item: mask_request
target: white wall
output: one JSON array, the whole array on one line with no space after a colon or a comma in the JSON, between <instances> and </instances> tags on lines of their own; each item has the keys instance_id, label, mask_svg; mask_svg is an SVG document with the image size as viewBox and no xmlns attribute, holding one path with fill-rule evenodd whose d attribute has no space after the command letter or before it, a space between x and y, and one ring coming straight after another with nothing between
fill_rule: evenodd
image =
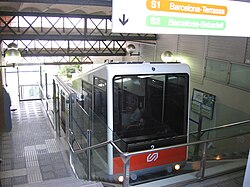
<instances>
[{"instance_id":1,"label":"white wall","mask_svg":"<svg viewBox=\"0 0 250 187\"><path fill-rule=\"evenodd\" d=\"M4 102L2 90L2 85L3 87L2 82L2 76L3 78L2 73L2 68L0 68L0 135L4 128L4 122L5 124L4 119L4 110L3 106L4 106L3 102ZM0 66L2 63L2 52L0 54ZM0 45L0 51L2 51L1 49L1 42Z\"/></svg>"},{"instance_id":2,"label":"white wall","mask_svg":"<svg viewBox=\"0 0 250 187\"><path fill-rule=\"evenodd\" d=\"M177 35L158 35L157 38L157 44L156 57L156 61L161 61L161 58L160 57L162 53L166 51L170 51L174 54L177 54L177 48L179 36Z\"/></svg>"},{"instance_id":3,"label":"white wall","mask_svg":"<svg viewBox=\"0 0 250 187\"><path fill-rule=\"evenodd\" d=\"M140 47L142 59L150 59L149 55L154 61L161 61L160 57L161 53L167 50L171 51L182 60L182 62L189 64L191 68L191 94L193 87L216 95L216 103L217 109L215 114L216 118L215 123L220 123L243 120L247 118L250 119L250 92L242 90L218 83L204 79L204 68L207 56L230 61L234 63L245 63L250 53L250 43L247 38L237 37L194 36L184 35L158 35L156 50L154 51L152 46L142 45Z\"/></svg>"}]
</instances>

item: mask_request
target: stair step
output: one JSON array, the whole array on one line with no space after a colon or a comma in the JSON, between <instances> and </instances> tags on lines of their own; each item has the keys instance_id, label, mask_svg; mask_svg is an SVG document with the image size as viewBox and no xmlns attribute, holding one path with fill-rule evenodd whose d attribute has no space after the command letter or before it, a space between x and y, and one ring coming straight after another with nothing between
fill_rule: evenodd
<instances>
[{"instance_id":1,"label":"stair step","mask_svg":"<svg viewBox=\"0 0 250 187\"><path fill-rule=\"evenodd\" d=\"M100 182L86 181L72 177L66 177L68 178L64 178L49 180L45 181L36 183L20 185L16 185L12 187L59 187L57 186L64 187L73 187L71 186L78 187L103 187L102 183Z\"/></svg>"}]
</instances>

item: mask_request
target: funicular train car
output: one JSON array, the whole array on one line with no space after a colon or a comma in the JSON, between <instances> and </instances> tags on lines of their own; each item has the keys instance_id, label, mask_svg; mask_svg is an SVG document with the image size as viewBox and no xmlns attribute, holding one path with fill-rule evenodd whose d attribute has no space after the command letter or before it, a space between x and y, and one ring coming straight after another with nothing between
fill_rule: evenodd
<instances>
[{"instance_id":1,"label":"funicular train car","mask_svg":"<svg viewBox=\"0 0 250 187\"><path fill-rule=\"evenodd\" d=\"M151 149L184 143L188 142L188 110L189 88L189 78L190 70L188 65L179 63L143 62L120 62L104 64L97 68L83 75L72 83L73 87L81 92L83 101L82 106L87 113L94 113L92 119L94 131L101 131L100 136L96 137L98 143L109 140L115 140L120 139L117 144L120 149L125 152L131 152ZM150 153L132 156L130 163L130 171L135 181L139 176L148 172L157 171L166 171L171 172L177 163L179 167L187 160L187 147L182 147L176 148ZM123 162L112 146L107 146L106 154L104 159L107 163L108 175L117 177L123 173ZM98 127L98 120L103 122L106 126Z\"/></svg>"}]
</instances>

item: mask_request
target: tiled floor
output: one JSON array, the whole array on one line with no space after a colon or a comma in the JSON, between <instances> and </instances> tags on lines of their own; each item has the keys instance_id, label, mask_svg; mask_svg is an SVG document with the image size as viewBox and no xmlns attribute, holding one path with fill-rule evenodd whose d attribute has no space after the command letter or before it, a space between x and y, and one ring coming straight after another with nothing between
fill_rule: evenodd
<instances>
[{"instance_id":1,"label":"tiled floor","mask_svg":"<svg viewBox=\"0 0 250 187\"><path fill-rule=\"evenodd\" d=\"M12 112L12 132L4 133L0 136L0 157L3 161L0 165L0 187L11 187L15 185L35 183L48 180L69 177L74 175L67 161L64 150L61 150L58 141L53 132L45 112L43 111L43 107L41 101L23 101L16 106L17 110Z\"/></svg>"}]
</instances>

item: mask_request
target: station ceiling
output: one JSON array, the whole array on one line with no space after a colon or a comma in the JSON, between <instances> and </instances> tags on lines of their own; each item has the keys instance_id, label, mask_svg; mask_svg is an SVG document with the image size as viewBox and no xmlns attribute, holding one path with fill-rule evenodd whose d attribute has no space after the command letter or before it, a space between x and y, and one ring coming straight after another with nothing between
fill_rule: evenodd
<instances>
[{"instance_id":1,"label":"station ceiling","mask_svg":"<svg viewBox=\"0 0 250 187\"><path fill-rule=\"evenodd\" d=\"M6 16L5 13L11 14L11 16L19 14L22 16L26 13L34 15L37 13L41 16L55 13L54 14L67 16L67 14L73 15L73 14L90 16L95 15L102 17L101 19L110 19L112 12L112 0L7 0L0 0L0 13ZM77 39L83 42L88 42L94 40L100 43L111 41L109 44L105 44L105 50L101 49L101 51L93 45L91 47L88 51L80 51L79 55L75 49L69 55L70 49L64 50L60 45L59 47L62 51L66 51L66 56L80 56L78 55L93 56L108 56L113 55L111 46L112 42L116 43L123 40L123 44L119 44L117 51L122 53L121 55L125 56L126 52L123 50L124 46L124 41L129 41L146 42L151 44L155 44L157 36L141 36L140 34L133 36L129 35L122 35L122 34L113 36L109 33L99 33L96 35L87 35L84 33L80 33L74 25L74 28L77 32L75 37L71 31L65 36L61 34L56 33L56 38L53 34L53 40L63 40L59 37L67 38L69 41L73 39ZM2 30L2 34L6 40L25 40L24 36L34 41L31 42L39 42L39 40L51 40L51 35L37 32L34 33L30 32L28 34L21 33L8 27L9 30L12 31L10 35L6 35L5 30ZM42 55L36 50L32 50L32 47L27 45L23 50L22 56L37 56ZM44 56L54 56L54 51L50 52L43 47L41 52L47 52L48 54L41 53ZM28 27L25 31L35 31L37 30L32 28L30 23ZM95 33L94 31L102 31L98 27L96 24L96 28L92 29L95 30L87 33ZM250 2L250 0L235 0L238 1ZM54 25L51 25L51 29L48 30L54 31ZM29 49L30 53L27 53L26 48ZM32 51L36 51L36 53L31 53ZM34 34L33 38L29 35L31 35ZM115 51L115 55L119 55ZM61 54L61 56L65 56L65 54ZM0 34L0 41L1 39L1 32ZM56 31L58 32L58 28Z\"/></svg>"},{"instance_id":2,"label":"station ceiling","mask_svg":"<svg viewBox=\"0 0 250 187\"><path fill-rule=\"evenodd\" d=\"M84 14L105 15L111 15L112 5L112 0L7 0L9 1L4 0L0 0L0 11L22 12L34 12L51 13L55 13Z\"/></svg>"},{"instance_id":3,"label":"station ceiling","mask_svg":"<svg viewBox=\"0 0 250 187\"><path fill-rule=\"evenodd\" d=\"M84 14L103 15L111 15L112 13L112 0L7 0L0 0L0 11L26 12L33 12L54 13ZM249 2L250 4L250 0L232 0L234 1Z\"/></svg>"}]
</instances>

